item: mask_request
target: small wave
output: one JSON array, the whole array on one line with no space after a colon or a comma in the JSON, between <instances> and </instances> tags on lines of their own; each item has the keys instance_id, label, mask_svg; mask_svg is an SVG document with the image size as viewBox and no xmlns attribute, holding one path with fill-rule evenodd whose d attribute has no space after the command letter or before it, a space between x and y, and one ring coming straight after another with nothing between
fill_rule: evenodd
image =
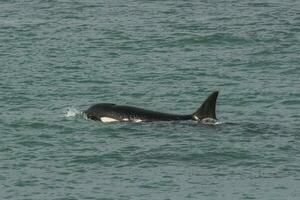
<instances>
[{"instance_id":1,"label":"small wave","mask_svg":"<svg viewBox=\"0 0 300 200\"><path fill-rule=\"evenodd\" d=\"M64 115L66 117L74 117L78 115L80 115L83 113L75 108L67 108L66 110L65 108Z\"/></svg>"},{"instance_id":2,"label":"small wave","mask_svg":"<svg viewBox=\"0 0 300 200\"><path fill-rule=\"evenodd\" d=\"M208 118L204 118L206 119L202 119L201 121L203 124L214 125L219 125L224 123L224 122L216 120L217 119Z\"/></svg>"},{"instance_id":3,"label":"small wave","mask_svg":"<svg viewBox=\"0 0 300 200\"><path fill-rule=\"evenodd\" d=\"M213 124L216 125L220 125L225 123L221 121L217 121Z\"/></svg>"}]
</instances>

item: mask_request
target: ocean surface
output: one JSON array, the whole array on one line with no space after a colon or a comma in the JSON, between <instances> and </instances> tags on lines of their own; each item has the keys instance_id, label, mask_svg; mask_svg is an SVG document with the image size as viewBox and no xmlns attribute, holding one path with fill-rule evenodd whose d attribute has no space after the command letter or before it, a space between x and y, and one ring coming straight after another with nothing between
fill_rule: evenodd
<instances>
[{"instance_id":1,"label":"ocean surface","mask_svg":"<svg viewBox=\"0 0 300 200\"><path fill-rule=\"evenodd\" d=\"M228 200L243 199L276 200L300 200L300 13L300 0L271 0L267 1L249 0L240 1L220 0L177 0L130 0L126 1L116 0L103 1L99 0L74 1L68 0L0 0L0 7L0 182L0 199L13 200L177 200L190 199ZM187 114L194 112L211 92L216 90L220 91L216 111L219 122L213 125L203 124L191 121L174 122L126 123L102 123L86 119L82 112L93 104L103 102L130 105L158 111Z\"/></svg>"}]
</instances>

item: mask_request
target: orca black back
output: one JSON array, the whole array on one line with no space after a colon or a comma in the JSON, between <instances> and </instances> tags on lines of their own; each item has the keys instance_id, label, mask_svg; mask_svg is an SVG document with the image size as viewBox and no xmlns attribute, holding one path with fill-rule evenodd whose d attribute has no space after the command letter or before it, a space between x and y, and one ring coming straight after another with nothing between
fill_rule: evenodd
<instances>
[{"instance_id":1,"label":"orca black back","mask_svg":"<svg viewBox=\"0 0 300 200\"><path fill-rule=\"evenodd\" d=\"M203 121L209 119L216 120L216 112L215 112L217 96L218 96L218 91L215 91L202 103L195 113L186 115L172 114L154 111L140 108L132 106L127 106L119 105L108 103L104 103L96 104L92 106L84 112L89 119L95 120L99 120L103 122L130 122L153 121L169 121L186 120L190 120Z\"/></svg>"}]
</instances>

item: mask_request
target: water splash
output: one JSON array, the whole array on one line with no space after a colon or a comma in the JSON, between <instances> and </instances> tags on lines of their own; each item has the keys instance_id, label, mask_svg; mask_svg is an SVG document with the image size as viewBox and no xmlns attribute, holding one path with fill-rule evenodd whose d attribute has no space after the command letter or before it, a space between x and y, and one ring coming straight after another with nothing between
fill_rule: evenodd
<instances>
[{"instance_id":1,"label":"water splash","mask_svg":"<svg viewBox=\"0 0 300 200\"><path fill-rule=\"evenodd\" d=\"M201 120L201 123L205 124L214 125L219 125L224 123L215 119L209 118L205 118Z\"/></svg>"},{"instance_id":2,"label":"water splash","mask_svg":"<svg viewBox=\"0 0 300 200\"><path fill-rule=\"evenodd\" d=\"M221 125L226 123L221 121L217 121L213 124L216 125Z\"/></svg>"},{"instance_id":3,"label":"water splash","mask_svg":"<svg viewBox=\"0 0 300 200\"><path fill-rule=\"evenodd\" d=\"M64 112L64 116L69 118L70 117L74 117L78 115L80 115L83 113L75 108L70 107L70 108L65 109Z\"/></svg>"}]
</instances>

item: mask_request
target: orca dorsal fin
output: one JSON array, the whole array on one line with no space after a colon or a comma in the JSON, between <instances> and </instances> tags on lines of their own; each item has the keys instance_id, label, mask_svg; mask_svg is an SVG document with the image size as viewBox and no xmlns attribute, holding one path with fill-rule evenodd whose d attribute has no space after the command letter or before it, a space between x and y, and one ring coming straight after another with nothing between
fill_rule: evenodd
<instances>
[{"instance_id":1,"label":"orca dorsal fin","mask_svg":"<svg viewBox=\"0 0 300 200\"><path fill-rule=\"evenodd\" d=\"M202 104L198 110L194 113L193 112L193 117L197 120L201 121L201 120L206 118L217 119L216 116L215 110L216 106L216 102L218 94L218 91L215 91L207 97L207 98Z\"/></svg>"}]
</instances>

